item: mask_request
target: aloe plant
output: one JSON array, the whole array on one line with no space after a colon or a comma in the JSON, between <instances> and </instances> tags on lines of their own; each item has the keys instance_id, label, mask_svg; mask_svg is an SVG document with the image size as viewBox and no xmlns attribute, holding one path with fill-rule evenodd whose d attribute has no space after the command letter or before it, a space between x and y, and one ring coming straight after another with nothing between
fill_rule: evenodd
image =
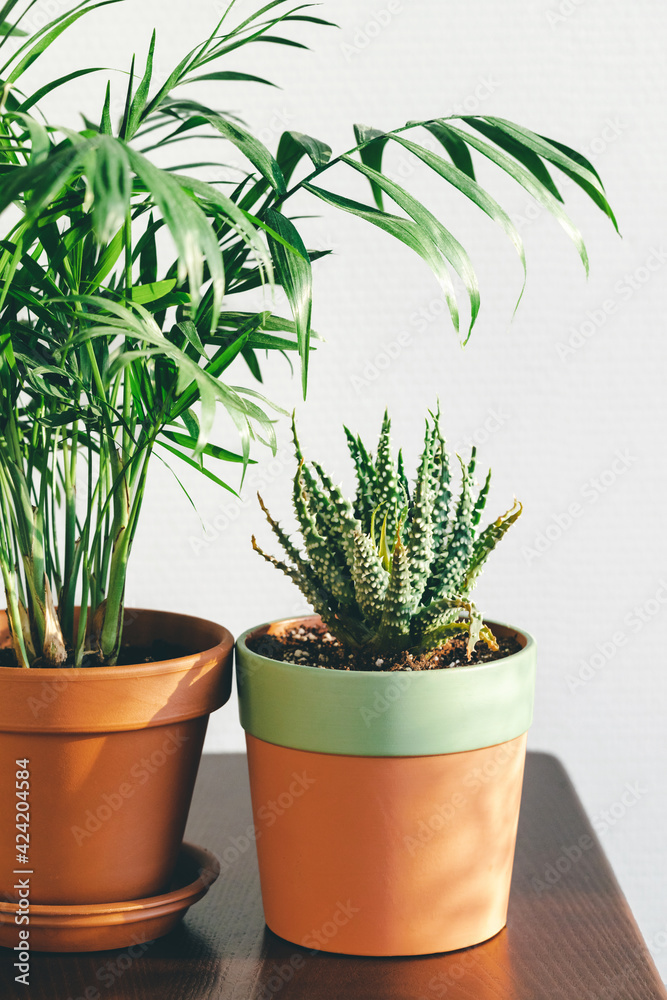
<instances>
[{"instance_id":1,"label":"aloe plant","mask_svg":"<svg viewBox=\"0 0 667 1000\"><path fill-rule=\"evenodd\" d=\"M270 83L262 78L218 68L229 54L255 43L301 45L275 31L295 23L329 25L300 5L273 0L234 26L228 26L232 2L208 38L188 52L162 83L153 80L155 33L139 72L132 58L119 121L112 121L115 88L109 82L99 116L78 130L49 121L42 109L43 99L101 69L80 66L26 94L23 75L79 19L118 0L81 0L29 36L21 28L38 0L6 0L0 7L0 212L7 221L0 245L0 562L15 653L20 666L78 664L91 652L99 662L114 663L120 646L127 565L140 514L151 456L157 448L165 462L177 458L231 489L203 460L249 463L253 439L275 446L270 404L255 389L227 382L228 370L238 357L246 362L254 379L262 381L261 352L298 353L305 395L312 342L312 263L327 251L308 251L287 209L303 194L369 221L418 253L434 272L444 292L455 327L461 322L451 274L460 276L470 302L469 333L480 309L479 290L472 263L463 246L419 200L383 173L383 151L400 145L504 228L526 269L522 240L505 210L476 182L471 151L490 159L546 207L568 232L587 268L584 240L564 212L547 163L565 173L616 223L597 173L587 160L567 147L499 118L465 117L414 122L388 133L356 125L354 146L336 157L324 141L286 130L273 153L233 115L188 97L188 89L202 81L217 81L224 96L230 83ZM201 136L219 139L223 149L237 148L249 165L233 183L216 179L222 159L155 165L153 153L179 149ZM370 183L374 204L363 204L319 185L319 179L334 166L362 173ZM237 308L233 296L264 286L282 285L293 316L275 316L269 303L255 312ZM222 406L241 441L221 448L210 442L215 413ZM424 129L440 153L410 138ZM387 211L383 199L390 198L404 215ZM294 180L306 160L312 169ZM77 624L74 605L83 607Z\"/></svg>"},{"instance_id":2,"label":"aloe plant","mask_svg":"<svg viewBox=\"0 0 667 1000\"><path fill-rule=\"evenodd\" d=\"M498 644L469 597L486 559L522 512L519 502L481 530L479 526L490 486L490 471L480 489L474 486L476 448L466 464L459 458L461 481L457 496L452 493L451 461L440 428L439 411L427 418L424 446L413 488L406 478L402 454L392 459L390 417L385 413L377 450L373 458L360 439L345 429L357 480L355 501L348 500L318 462L305 462L293 424L297 467L293 490L293 503L303 545L299 550L258 497L271 528L284 550L289 562L281 561L263 551L253 535L252 546L263 558L287 575L298 587L331 632L346 648L376 654L381 659L405 651L424 654L443 645L453 636L466 634L468 657L482 638L493 651Z\"/></svg>"}]
</instances>

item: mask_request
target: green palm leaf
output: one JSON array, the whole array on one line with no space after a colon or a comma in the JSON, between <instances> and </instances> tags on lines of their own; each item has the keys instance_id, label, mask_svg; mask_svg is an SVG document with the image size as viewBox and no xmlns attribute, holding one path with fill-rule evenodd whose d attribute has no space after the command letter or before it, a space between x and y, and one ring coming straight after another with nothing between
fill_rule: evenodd
<instances>
[{"instance_id":1,"label":"green palm leaf","mask_svg":"<svg viewBox=\"0 0 667 1000\"><path fill-rule=\"evenodd\" d=\"M91 67L82 69L75 70L60 77L44 85L33 92L30 96L20 103L18 110L24 113L36 105L46 96L62 86L74 80L93 73L106 71L106 67Z\"/></svg>"},{"instance_id":2,"label":"green palm leaf","mask_svg":"<svg viewBox=\"0 0 667 1000\"><path fill-rule=\"evenodd\" d=\"M501 118L487 117L483 121L505 133L528 149L554 164L587 193L591 198L604 212L611 221L618 233L618 226L613 212L607 200L605 191L599 176L590 163L580 154L572 155L572 151L527 129ZM472 119L465 119L474 127L479 127L479 122Z\"/></svg>"},{"instance_id":3,"label":"green palm leaf","mask_svg":"<svg viewBox=\"0 0 667 1000\"><path fill-rule=\"evenodd\" d=\"M587 273L589 269L588 257L583 238L579 230L561 207L558 201L546 186L525 167L491 145L480 140L476 136L468 134L450 125L450 130L462 140L495 163L516 181L554 216L575 245Z\"/></svg>"},{"instance_id":4,"label":"green palm leaf","mask_svg":"<svg viewBox=\"0 0 667 1000\"><path fill-rule=\"evenodd\" d=\"M168 173L154 166L149 160L128 146L127 153L130 164L136 173L146 184L169 230L178 252L180 279L188 278L191 297L196 308L200 300L203 277L203 263L205 258L211 275L213 290L212 328L216 325L224 293L225 282L224 271L219 246L203 212L193 199L189 197L177 179Z\"/></svg>"},{"instance_id":5,"label":"green palm leaf","mask_svg":"<svg viewBox=\"0 0 667 1000\"><path fill-rule=\"evenodd\" d=\"M302 386L305 397L307 384L310 349L312 298L312 270L308 253L294 224L280 213L268 208L265 219L279 235L289 242L289 246L269 236L269 243L280 282L287 296L294 317L302 366Z\"/></svg>"},{"instance_id":6,"label":"green palm leaf","mask_svg":"<svg viewBox=\"0 0 667 1000\"><path fill-rule=\"evenodd\" d=\"M6 21L0 21L0 36L20 36L24 37L28 34L14 25Z\"/></svg>"},{"instance_id":7,"label":"green palm leaf","mask_svg":"<svg viewBox=\"0 0 667 1000\"><path fill-rule=\"evenodd\" d=\"M459 327L458 309L452 283L446 266L429 233L425 233L418 223L413 220L399 217L318 187L310 183L304 183L302 187L328 204L364 219L393 236L417 253L430 267L437 279L446 298L452 320L457 331Z\"/></svg>"},{"instance_id":8,"label":"green palm leaf","mask_svg":"<svg viewBox=\"0 0 667 1000\"><path fill-rule=\"evenodd\" d=\"M453 134L443 125L436 121L424 122L424 127L437 139L449 155L454 165L471 179L475 180L475 176L473 164L469 149L459 137Z\"/></svg>"},{"instance_id":9,"label":"green palm leaf","mask_svg":"<svg viewBox=\"0 0 667 1000\"><path fill-rule=\"evenodd\" d=\"M359 124L355 124L354 129L355 136L359 149L359 153L362 163L376 172L381 172L384 149L388 140L388 136L378 130ZM383 202L383 189L376 181L371 178L371 188L377 208L382 211L384 207Z\"/></svg>"},{"instance_id":10,"label":"green palm leaf","mask_svg":"<svg viewBox=\"0 0 667 1000\"><path fill-rule=\"evenodd\" d=\"M465 172L450 164L438 155L396 134L393 139L416 156L463 194L503 229L517 250L523 269L523 283L515 309L519 305L525 285L526 277L526 262L524 246L520 234L509 216L495 200L473 179Z\"/></svg>"},{"instance_id":11,"label":"green palm leaf","mask_svg":"<svg viewBox=\"0 0 667 1000\"><path fill-rule=\"evenodd\" d=\"M479 287L472 263L466 251L462 246L436 217L420 202L392 180L363 163L359 163L345 154L341 160L356 170L363 173L379 188L385 191L402 208L407 212L432 242L434 249L439 253L452 265L464 284L469 297L471 316L468 332L469 336L478 315L480 303Z\"/></svg>"},{"instance_id":12,"label":"green palm leaf","mask_svg":"<svg viewBox=\"0 0 667 1000\"><path fill-rule=\"evenodd\" d=\"M28 69L62 32L84 15L102 7L121 2L121 0L106 0L90 5L87 0L83 0L72 13L60 16L36 32L0 69L0 77L4 76L6 70L17 57L24 53L22 57L6 77L6 82L12 84Z\"/></svg>"}]
</instances>

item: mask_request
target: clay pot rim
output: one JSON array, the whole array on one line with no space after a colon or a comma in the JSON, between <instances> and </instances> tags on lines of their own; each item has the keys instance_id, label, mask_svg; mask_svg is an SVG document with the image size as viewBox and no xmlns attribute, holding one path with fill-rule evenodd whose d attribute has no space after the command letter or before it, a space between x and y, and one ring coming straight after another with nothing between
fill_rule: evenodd
<instances>
[{"instance_id":1,"label":"clay pot rim","mask_svg":"<svg viewBox=\"0 0 667 1000\"><path fill-rule=\"evenodd\" d=\"M122 916L124 922L131 922L182 909L186 900L188 905L200 898L217 879L221 870L220 861L216 854L201 846L185 841L181 845L180 857L186 855L199 869L197 877L187 884L157 895L132 900L107 903L75 904L40 904L31 902L30 909L31 922L38 925L87 926L93 923L104 924L117 922L107 917ZM1 900L0 905L0 922L5 922L8 916L13 920L18 904ZM201 877L204 870L207 874L206 880Z\"/></svg>"},{"instance_id":2,"label":"clay pot rim","mask_svg":"<svg viewBox=\"0 0 667 1000\"><path fill-rule=\"evenodd\" d=\"M40 682L66 679L73 681L85 677L87 682L92 680L131 679L140 671L143 676L176 673L199 664L202 656L209 656L218 650L222 656L227 656L233 649L235 640L232 634L226 627L209 620L196 616L156 609L138 608L126 609L138 615L144 614L180 620L189 625L198 625L218 633L218 642L202 650L177 657L152 662L110 666L58 668L32 667L27 669L15 667L0 666L0 688L3 678L17 680L22 677L26 683L32 679ZM0 614L3 618L7 612L3 609Z\"/></svg>"},{"instance_id":3,"label":"clay pot rim","mask_svg":"<svg viewBox=\"0 0 667 1000\"><path fill-rule=\"evenodd\" d=\"M144 642L160 636L177 642L186 639L197 651L174 659L120 666L70 668L0 668L0 732L40 733L111 733L162 726L210 714L227 702L231 693L234 639L226 628L212 621L178 613L140 609L135 618L135 641ZM5 611L0 614L0 634L8 635Z\"/></svg>"},{"instance_id":4,"label":"clay pot rim","mask_svg":"<svg viewBox=\"0 0 667 1000\"><path fill-rule=\"evenodd\" d=\"M268 663L278 663L286 668L292 668L296 671L317 671L318 676L339 675L349 678L356 677L391 678L394 682L398 674L407 673L403 671L334 670L330 669L322 670L311 664L299 664L288 661L278 661L250 649L246 640L259 634L268 634L273 626L290 626L296 624L320 624L321 618L318 614L303 615L287 618L275 619L245 630L236 641L236 646ZM521 649L510 655L499 659L476 664L461 664L453 668L446 668L432 671L428 670L410 671L410 681L419 683L418 678L440 675L451 675L453 671L480 672L494 668L498 670L499 666L526 654L533 654L537 643L532 635L524 630L506 623L485 619L485 624L516 635L519 640L523 638L525 642Z\"/></svg>"},{"instance_id":5,"label":"clay pot rim","mask_svg":"<svg viewBox=\"0 0 667 1000\"><path fill-rule=\"evenodd\" d=\"M490 626L516 634L524 647L515 653L490 662L447 669L416 671L348 671L324 669L276 660L248 648L246 641L249 635L298 622L314 625L320 616L301 616L272 622L246 631L236 643L236 662L241 725L248 734L266 742L293 749L352 756L426 756L467 751L506 742L526 732L532 723L536 666L536 643L530 635L514 627L489 621Z\"/></svg>"}]
</instances>

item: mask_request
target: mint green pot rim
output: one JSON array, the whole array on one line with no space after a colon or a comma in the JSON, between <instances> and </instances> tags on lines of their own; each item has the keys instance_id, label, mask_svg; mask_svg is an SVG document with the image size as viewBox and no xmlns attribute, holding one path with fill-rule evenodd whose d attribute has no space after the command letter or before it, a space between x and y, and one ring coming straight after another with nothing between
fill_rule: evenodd
<instances>
[{"instance_id":1,"label":"mint green pot rim","mask_svg":"<svg viewBox=\"0 0 667 1000\"><path fill-rule=\"evenodd\" d=\"M246 640L254 634L297 623L315 624L319 617L303 615L257 625L242 634L235 645L240 717L244 731L254 737L280 746L316 752L357 756L418 756L461 752L496 745L516 738L528 730L532 722L536 668L536 642L528 632L500 622L487 622L501 634L516 634L523 648L507 657L487 663L436 670L407 672L339 671L277 661L249 649Z\"/></svg>"}]
</instances>

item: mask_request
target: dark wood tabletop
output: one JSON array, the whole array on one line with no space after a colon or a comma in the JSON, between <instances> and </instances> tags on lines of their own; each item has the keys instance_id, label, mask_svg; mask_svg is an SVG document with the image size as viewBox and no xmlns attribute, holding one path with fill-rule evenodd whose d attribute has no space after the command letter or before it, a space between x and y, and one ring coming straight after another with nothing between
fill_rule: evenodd
<instances>
[{"instance_id":1,"label":"dark wood tabletop","mask_svg":"<svg viewBox=\"0 0 667 1000\"><path fill-rule=\"evenodd\" d=\"M0 999L51 1000L218 1000L319 1000L551 1000L648 1000L667 996L630 911L563 767L554 757L540 753L528 753L508 926L490 942L460 952L419 958L353 958L302 949L273 935L264 926L254 843L247 833L252 821L244 755L206 755L202 761L186 838L214 850L223 860L223 872L206 897L190 910L183 924L166 937L132 951L99 952L85 955L33 954L30 987L14 984L9 951L0 955Z\"/></svg>"}]
</instances>

